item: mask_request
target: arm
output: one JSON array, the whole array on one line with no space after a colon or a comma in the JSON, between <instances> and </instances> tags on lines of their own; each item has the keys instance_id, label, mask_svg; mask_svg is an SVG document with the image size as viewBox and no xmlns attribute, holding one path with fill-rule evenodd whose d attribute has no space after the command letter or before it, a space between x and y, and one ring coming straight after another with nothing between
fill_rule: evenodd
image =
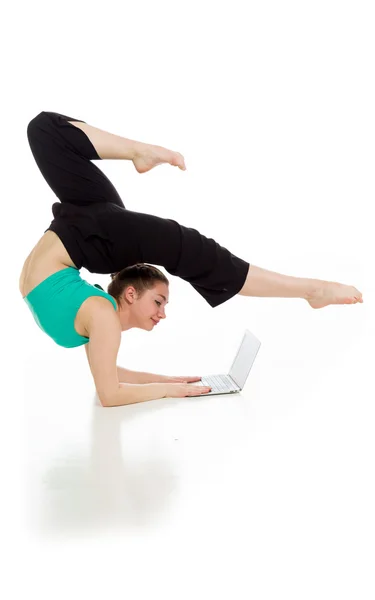
<instances>
[{"instance_id":1,"label":"arm","mask_svg":"<svg viewBox=\"0 0 375 600\"><path fill-rule=\"evenodd\" d=\"M134 371L117 366L117 371L118 381L122 383L138 384L161 383L165 383L170 382L170 377L151 373ZM91 369L89 354L89 343L84 346L86 353L87 359Z\"/></svg>"},{"instance_id":2,"label":"arm","mask_svg":"<svg viewBox=\"0 0 375 600\"><path fill-rule=\"evenodd\" d=\"M116 360L121 340L121 326L111 306L102 304L95 307L90 316L90 321L87 325L90 341L85 346L87 357L101 405L105 407L117 406L162 398L167 394L166 385L162 383L139 384L121 383L118 378Z\"/></svg>"},{"instance_id":3,"label":"arm","mask_svg":"<svg viewBox=\"0 0 375 600\"><path fill-rule=\"evenodd\" d=\"M170 381L170 377L151 373L145 372L134 371L117 366L117 373L119 382L125 383L138 384L161 383L166 383Z\"/></svg>"},{"instance_id":4,"label":"arm","mask_svg":"<svg viewBox=\"0 0 375 600\"><path fill-rule=\"evenodd\" d=\"M119 383L119 388L117 392L105 406L110 406L112 407L137 403L151 400L160 399L166 397L167 392L167 388L165 384L161 383L139 384Z\"/></svg>"}]
</instances>

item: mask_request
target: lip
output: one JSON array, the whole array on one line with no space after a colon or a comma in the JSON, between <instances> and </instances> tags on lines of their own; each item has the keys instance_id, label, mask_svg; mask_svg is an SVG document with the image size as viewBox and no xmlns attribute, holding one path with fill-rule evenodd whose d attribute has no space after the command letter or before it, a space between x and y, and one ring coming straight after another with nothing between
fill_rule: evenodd
<instances>
[{"instance_id":1,"label":"lip","mask_svg":"<svg viewBox=\"0 0 375 600\"><path fill-rule=\"evenodd\" d=\"M153 324L158 324L159 322L160 321L156 321L153 319L151 320L155 323Z\"/></svg>"}]
</instances>

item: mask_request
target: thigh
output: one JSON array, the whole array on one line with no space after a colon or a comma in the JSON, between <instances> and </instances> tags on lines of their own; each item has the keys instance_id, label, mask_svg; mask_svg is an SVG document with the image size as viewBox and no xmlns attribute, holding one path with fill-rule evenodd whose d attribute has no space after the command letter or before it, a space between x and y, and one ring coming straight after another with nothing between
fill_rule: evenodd
<instances>
[{"instance_id":1,"label":"thigh","mask_svg":"<svg viewBox=\"0 0 375 600\"><path fill-rule=\"evenodd\" d=\"M43 176L53 191L62 203L66 202L82 206L88 206L94 203L112 203L124 208L121 198L113 185L104 173L90 160L101 160L89 138L82 130L67 121L74 121L85 122L78 119L57 113L43 111L30 121L27 130L28 139L33 156Z\"/></svg>"},{"instance_id":2,"label":"thigh","mask_svg":"<svg viewBox=\"0 0 375 600\"><path fill-rule=\"evenodd\" d=\"M123 209L113 205L107 205L100 213L100 222L103 230L111 245L111 256L112 272L117 272L128 266L140 263L149 263L165 267L168 270L176 269L178 264L181 252L181 233L180 226L176 221L149 214Z\"/></svg>"},{"instance_id":3,"label":"thigh","mask_svg":"<svg viewBox=\"0 0 375 600\"><path fill-rule=\"evenodd\" d=\"M113 273L138 263L151 263L172 270L177 268L181 250L181 236L179 224L173 220L165 219L152 215L127 210L111 203L104 203L83 207L70 204L54 203L53 208L54 219L48 228L56 233L60 238L77 268L85 268L91 272L98 273Z\"/></svg>"},{"instance_id":4,"label":"thigh","mask_svg":"<svg viewBox=\"0 0 375 600\"><path fill-rule=\"evenodd\" d=\"M142 262L164 267L172 275L180 277L190 284L212 307L218 306L238 293L243 286L250 266L248 262L236 256L213 239L205 236L196 229L184 226L172 219L167 219L148 214L125 210L112 205L107 207L101 218L101 223L110 242L112 272L117 272L128 266Z\"/></svg>"},{"instance_id":5,"label":"thigh","mask_svg":"<svg viewBox=\"0 0 375 600\"><path fill-rule=\"evenodd\" d=\"M60 216L53 221L50 228L58 234L77 267L83 267L94 273L110 274L139 263L147 263L163 267L172 275L180 277L190 284L212 307L216 307L234 296L242 289L248 273L249 263L236 256L213 239L207 237L194 228L186 227L171 219L167 219L144 213L130 211L112 204L101 204L92 209L75 209L75 214L61 210Z\"/></svg>"}]
</instances>

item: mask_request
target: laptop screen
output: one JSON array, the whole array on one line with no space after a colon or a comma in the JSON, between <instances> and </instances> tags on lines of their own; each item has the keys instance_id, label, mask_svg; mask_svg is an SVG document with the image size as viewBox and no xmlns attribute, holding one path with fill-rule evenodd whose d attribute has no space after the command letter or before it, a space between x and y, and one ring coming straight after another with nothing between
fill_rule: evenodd
<instances>
[{"instance_id":1,"label":"laptop screen","mask_svg":"<svg viewBox=\"0 0 375 600\"><path fill-rule=\"evenodd\" d=\"M229 374L236 383L241 389L243 388L251 369L260 347L261 343L249 330L245 330L245 333L231 368Z\"/></svg>"}]
</instances>

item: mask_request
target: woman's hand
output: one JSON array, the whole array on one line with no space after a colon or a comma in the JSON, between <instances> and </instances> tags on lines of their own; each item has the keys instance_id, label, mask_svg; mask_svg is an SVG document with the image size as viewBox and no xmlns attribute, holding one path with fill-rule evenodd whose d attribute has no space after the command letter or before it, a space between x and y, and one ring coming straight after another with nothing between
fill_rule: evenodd
<instances>
[{"instance_id":1,"label":"woman's hand","mask_svg":"<svg viewBox=\"0 0 375 600\"><path fill-rule=\"evenodd\" d=\"M164 396L162 397L180 398L188 396L196 396L200 395L207 394L211 391L212 387L190 385L185 383L166 383L164 386Z\"/></svg>"},{"instance_id":2,"label":"woman's hand","mask_svg":"<svg viewBox=\"0 0 375 600\"><path fill-rule=\"evenodd\" d=\"M166 384L165 391L166 392L164 397L177 397L196 396L204 394L208 394L212 388L208 386L200 386L188 385L191 383L199 381L202 379L200 376L175 376L173 377L168 377L162 382Z\"/></svg>"},{"instance_id":3,"label":"woman's hand","mask_svg":"<svg viewBox=\"0 0 375 600\"><path fill-rule=\"evenodd\" d=\"M171 376L173 377L168 377L162 382L167 383L189 383L198 381L202 380L200 376Z\"/></svg>"}]
</instances>

